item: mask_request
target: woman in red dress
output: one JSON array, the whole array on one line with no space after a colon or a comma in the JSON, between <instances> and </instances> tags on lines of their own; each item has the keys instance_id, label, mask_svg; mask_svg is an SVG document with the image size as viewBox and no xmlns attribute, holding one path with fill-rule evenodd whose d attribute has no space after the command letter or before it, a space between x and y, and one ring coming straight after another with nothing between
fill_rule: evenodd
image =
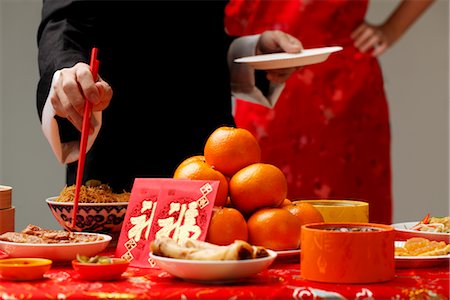
<instances>
[{"instance_id":1,"label":"woman in red dress","mask_svg":"<svg viewBox=\"0 0 450 300\"><path fill-rule=\"evenodd\" d=\"M278 1L256 0L233 0L227 5L225 24L230 35L241 35L256 34L269 29L279 29L301 39L304 49L333 46L343 46L342 51L331 54L326 62L303 67L295 72L288 80L274 107L270 108L235 98L235 125L248 129L257 137L262 148L263 161L280 167L288 178L288 199L359 199L369 203L369 222L391 224L392 220L392 206L389 110L384 88L382 72L376 57L392 45L428 6L433 0L415 1L404 1L381 26L372 26L364 21L368 5L368 0L353 1L349 0L294 0Z\"/></svg>"}]
</instances>

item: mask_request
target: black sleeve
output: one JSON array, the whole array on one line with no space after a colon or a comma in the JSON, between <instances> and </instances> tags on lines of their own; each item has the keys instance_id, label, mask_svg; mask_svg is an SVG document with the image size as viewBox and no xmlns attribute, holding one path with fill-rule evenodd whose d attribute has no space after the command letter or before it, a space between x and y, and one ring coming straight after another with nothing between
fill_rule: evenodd
<instances>
[{"instance_id":1,"label":"black sleeve","mask_svg":"<svg viewBox=\"0 0 450 300\"><path fill-rule=\"evenodd\" d=\"M56 70L67 67L71 67L79 62L88 62L90 50L94 43L95 7L90 7L89 1L71 0L43 0L42 14L42 18L38 28L37 36L38 50L39 81L37 87L37 108L40 121L42 121L42 112L50 87L53 75ZM75 131L74 129L66 119L58 119L63 139L65 132Z\"/></svg>"}]
</instances>

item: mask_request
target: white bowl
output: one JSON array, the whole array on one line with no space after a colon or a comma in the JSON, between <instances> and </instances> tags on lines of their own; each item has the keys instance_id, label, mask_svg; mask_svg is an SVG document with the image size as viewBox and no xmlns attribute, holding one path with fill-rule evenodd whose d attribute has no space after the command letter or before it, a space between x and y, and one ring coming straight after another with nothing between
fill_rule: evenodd
<instances>
[{"instance_id":1,"label":"white bowl","mask_svg":"<svg viewBox=\"0 0 450 300\"><path fill-rule=\"evenodd\" d=\"M277 256L276 252L268 249L269 256L261 258L241 260L191 260L163 257L150 253L150 258L163 270L174 276L184 280L205 283L227 283L235 281L257 274L270 266Z\"/></svg>"},{"instance_id":2,"label":"white bowl","mask_svg":"<svg viewBox=\"0 0 450 300\"><path fill-rule=\"evenodd\" d=\"M109 233L115 233L120 232L128 205L128 202L102 203L79 203L78 205L77 220L74 228L72 228L73 202L56 202L57 197L51 197L45 200L52 213L61 226L69 230L74 231Z\"/></svg>"}]
</instances>

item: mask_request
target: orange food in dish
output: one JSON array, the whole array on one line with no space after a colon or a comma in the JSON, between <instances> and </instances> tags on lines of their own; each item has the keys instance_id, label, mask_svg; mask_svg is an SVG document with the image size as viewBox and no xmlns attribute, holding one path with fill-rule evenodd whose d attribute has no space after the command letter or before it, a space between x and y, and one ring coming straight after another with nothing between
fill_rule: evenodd
<instances>
[{"instance_id":1,"label":"orange food in dish","mask_svg":"<svg viewBox=\"0 0 450 300\"><path fill-rule=\"evenodd\" d=\"M445 242L441 241L431 241L425 238L418 237L414 237L406 240L405 244L401 247L395 247L395 255L400 256L435 256L446 255L450 253L450 244L446 244Z\"/></svg>"}]
</instances>

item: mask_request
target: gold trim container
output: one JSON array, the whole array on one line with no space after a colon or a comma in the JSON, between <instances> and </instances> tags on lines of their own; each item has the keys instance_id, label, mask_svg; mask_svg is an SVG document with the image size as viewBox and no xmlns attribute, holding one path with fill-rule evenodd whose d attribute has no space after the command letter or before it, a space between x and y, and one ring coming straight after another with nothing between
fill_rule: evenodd
<instances>
[{"instance_id":1,"label":"gold trim container","mask_svg":"<svg viewBox=\"0 0 450 300\"><path fill-rule=\"evenodd\" d=\"M311 204L319 210L324 218L324 222L328 223L333 222L360 222L365 223L369 222L369 206L367 202L351 200L299 200L293 202L307 202Z\"/></svg>"}]
</instances>

